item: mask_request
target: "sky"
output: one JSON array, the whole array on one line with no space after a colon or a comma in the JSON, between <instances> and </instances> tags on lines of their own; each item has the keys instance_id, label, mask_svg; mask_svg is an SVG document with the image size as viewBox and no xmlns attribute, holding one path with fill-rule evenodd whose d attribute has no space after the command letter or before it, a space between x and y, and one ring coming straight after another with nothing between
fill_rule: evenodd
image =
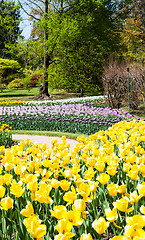
<instances>
[{"instance_id":1,"label":"sky","mask_svg":"<svg viewBox=\"0 0 145 240\"><path fill-rule=\"evenodd\" d=\"M21 35L24 36L25 40L29 39L32 27L30 24L30 21L28 20L29 16L25 13L22 11L21 10L21 14L22 20L19 26L20 26L20 29L23 30Z\"/></svg>"},{"instance_id":2,"label":"sky","mask_svg":"<svg viewBox=\"0 0 145 240\"><path fill-rule=\"evenodd\" d=\"M22 29L22 34L20 35L24 36L25 40L29 39L32 27L30 24L30 23L29 19L28 21L29 17L21 8L21 13L22 21L20 22L20 26L19 24L21 31ZM12 0L17 4L18 4L18 0ZM27 2L22 0L21 3L25 3ZM27 9L29 8L25 7L26 10L29 10Z\"/></svg>"}]
</instances>

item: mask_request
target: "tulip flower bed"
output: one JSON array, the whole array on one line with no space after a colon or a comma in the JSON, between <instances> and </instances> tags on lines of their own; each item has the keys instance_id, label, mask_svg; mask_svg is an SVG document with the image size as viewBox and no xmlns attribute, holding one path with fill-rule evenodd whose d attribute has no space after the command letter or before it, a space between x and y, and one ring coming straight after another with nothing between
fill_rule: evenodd
<instances>
[{"instance_id":1,"label":"tulip flower bed","mask_svg":"<svg viewBox=\"0 0 145 240\"><path fill-rule=\"evenodd\" d=\"M0 121L3 123L7 122L11 126L13 130L30 130L53 131L57 131L75 133L81 133L90 135L100 130L106 130L115 123L121 121L125 119L131 119L132 117L128 112L121 110L107 108L104 103L96 98L84 98L78 99L64 101L60 101L34 102L28 102L24 104L13 106L0 106Z\"/></svg>"},{"instance_id":2,"label":"tulip flower bed","mask_svg":"<svg viewBox=\"0 0 145 240\"><path fill-rule=\"evenodd\" d=\"M52 148L48 148L46 144L42 144L36 143L30 147L30 140L23 141L17 145L7 149L0 147L0 151L3 155L0 168L0 212L2 217L0 219L0 239L14 239L18 240L23 239L28 240L32 239L43 240L67 240L71 239L78 240L108 239L113 240L134 240L145 239L145 184L144 180L145 172L145 121L123 121L115 124L106 131L100 131L88 137L78 137L78 143L74 149L69 152L69 144L66 143L66 138L62 136L62 143L58 144L57 139L52 141Z\"/></svg>"},{"instance_id":3,"label":"tulip flower bed","mask_svg":"<svg viewBox=\"0 0 145 240\"><path fill-rule=\"evenodd\" d=\"M0 124L0 146L4 145L5 146L9 146L9 148L12 144L12 135L10 131L11 129L8 124Z\"/></svg>"}]
</instances>

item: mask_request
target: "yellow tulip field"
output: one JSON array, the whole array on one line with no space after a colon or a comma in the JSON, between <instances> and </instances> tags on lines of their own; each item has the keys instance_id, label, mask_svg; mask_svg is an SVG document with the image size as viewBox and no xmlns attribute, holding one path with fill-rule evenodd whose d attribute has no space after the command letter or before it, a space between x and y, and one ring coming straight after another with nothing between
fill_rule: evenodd
<instances>
[{"instance_id":1,"label":"yellow tulip field","mask_svg":"<svg viewBox=\"0 0 145 240\"><path fill-rule=\"evenodd\" d=\"M0 212L1 216L0 221L0 239L32 240L30 239L45 240L95 240L99 239L122 240L138 240L145 239L145 137L145 121L122 121L113 125L105 131L100 131L88 137L78 137L78 143L74 149L70 150L69 145L66 141L66 137L62 137L62 143L58 144L57 139L52 141L52 147L48 148L46 144L35 143L31 146L29 138L10 148L0 147Z\"/></svg>"}]
</instances>

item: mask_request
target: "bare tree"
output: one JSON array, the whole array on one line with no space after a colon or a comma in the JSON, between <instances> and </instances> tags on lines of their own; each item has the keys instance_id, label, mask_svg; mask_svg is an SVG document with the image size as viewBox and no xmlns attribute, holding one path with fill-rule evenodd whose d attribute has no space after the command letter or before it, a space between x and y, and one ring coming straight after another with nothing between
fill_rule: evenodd
<instances>
[{"instance_id":1,"label":"bare tree","mask_svg":"<svg viewBox=\"0 0 145 240\"><path fill-rule=\"evenodd\" d=\"M127 65L125 62L120 62L116 60L111 59L109 63L105 68L103 74L103 83L104 93L108 106L112 108L120 108L122 102L127 102L128 100L128 94L131 94L130 95L130 107L133 109L137 109L140 103L141 103L145 104L145 67L143 64L135 63L131 63ZM129 67L129 93L128 92L128 82L127 67Z\"/></svg>"}]
</instances>

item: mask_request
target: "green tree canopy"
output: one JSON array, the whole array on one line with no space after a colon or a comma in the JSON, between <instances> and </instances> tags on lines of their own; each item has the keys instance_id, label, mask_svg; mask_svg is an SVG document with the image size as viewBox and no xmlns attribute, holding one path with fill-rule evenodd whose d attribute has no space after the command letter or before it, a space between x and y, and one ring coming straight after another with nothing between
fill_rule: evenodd
<instances>
[{"instance_id":1,"label":"green tree canopy","mask_svg":"<svg viewBox=\"0 0 145 240\"><path fill-rule=\"evenodd\" d=\"M10 80L9 77L10 76L15 75L13 74L19 73L20 75L21 71L21 67L20 65L17 61L13 60L5 59L0 58L0 81L1 83L5 83L8 84Z\"/></svg>"},{"instance_id":2,"label":"green tree canopy","mask_svg":"<svg viewBox=\"0 0 145 240\"><path fill-rule=\"evenodd\" d=\"M61 61L55 61L58 63L54 68L57 73L53 75L53 66L51 69L51 78L53 83L68 89L75 90L77 81L78 89L83 87L84 89L88 89L97 88L102 86L101 80L101 76L103 68L104 63L110 54L112 54L118 50L120 45L120 38L117 27L112 17L112 13L108 5L106 7L106 2L95 0L81 0L79 1L70 1L70 9L65 12L65 10L62 14L61 28L59 32L59 36L55 53L56 54L55 59ZM53 16L53 18L58 19L57 11ZM58 26L56 23L53 27Z\"/></svg>"},{"instance_id":3,"label":"green tree canopy","mask_svg":"<svg viewBox=\"0 0 145 240\"><path fill-rule=\"evenodd\" d=\"M15 2L5 0L1 0L0 3L0 56L1 58L16 59L16 51L17 53L16 45L18 38L19 37L21 32L19 27L20 19L20 7L14 3Z\"/></svg>"}]
</instances>

